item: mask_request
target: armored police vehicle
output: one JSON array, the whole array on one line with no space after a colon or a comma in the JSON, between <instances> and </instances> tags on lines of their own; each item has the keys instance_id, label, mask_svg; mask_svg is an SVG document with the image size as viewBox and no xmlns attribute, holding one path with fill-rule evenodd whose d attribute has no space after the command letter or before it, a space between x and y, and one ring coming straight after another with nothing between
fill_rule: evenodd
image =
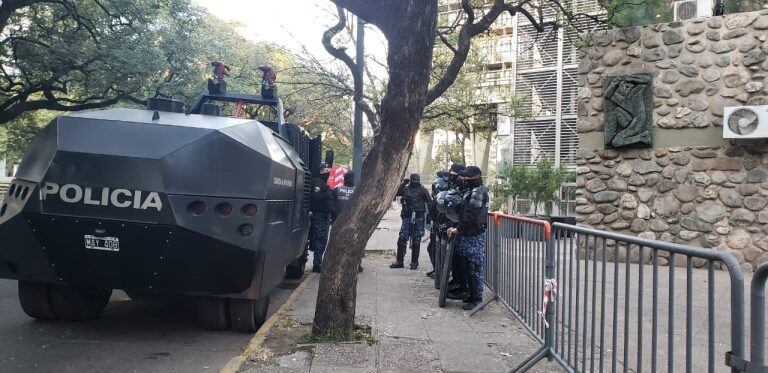
<instances>
[{"instance_id":1,"label":"armored police vehicle","mask_svg":"<svg viewBox=\"0 0 768 373\"><path fill-rule=\"evenodd\" d=\"M301 278L306 260L305 245L309 223L310 167L319 161L320 139L309 139L297 126L284 123L281 99L273 97L206 91L186 114L180 102L162 99L149 100L148 110L113 109L60 116L51 122L31 143L6 196L0 205L0 278L17 279L20 302L27 315L40 319L83 320L96 318L105 309L113 289L122 289L132 296L176 297L194 300L200 322L207 328L255 331L266 318L270 292L286 277ZM238 118L222 116L222 106L235 105ZM255 120L257 115L271 120Z\"/></svg>"}]
</instances>

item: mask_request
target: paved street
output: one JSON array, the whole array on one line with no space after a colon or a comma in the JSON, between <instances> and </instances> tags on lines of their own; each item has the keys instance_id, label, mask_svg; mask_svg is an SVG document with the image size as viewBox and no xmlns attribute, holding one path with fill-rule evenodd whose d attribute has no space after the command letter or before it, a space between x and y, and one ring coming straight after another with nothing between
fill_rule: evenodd
<instances>
[{"instance_id":1,"label":"paved street","mask_svg":"<svg viewBox=\"0 0 768 373\"><path fill-rule=\"evenodd\" d=\"M131 301L121 290L115 292L107 309L100 319L90 322L47 322L33 320L24 314L18 302L16 281L0 279L0 372L217 372L234 356L240 354L253 335L228 331L222 332L211 332L196 326L191 308L182 305L175 307L157 304ZM398 212L391 209L370 241L369 249L379 251L395 249L396 233L400 223ZM270 315L282 305L298 282L287 280L271 294Z\"/></svg>"},{"instance_id":2,"label":"paved street","mask_svg":"<svg viewBox=\"0 0 768 373\"><path fill-rule=\"evenodd\" d=\"M18 302L16 281L0 280L0 372L218 372L234 356L240 353L253 335L228 331L214 332L204 330L195 325L191 311L182 307L176 309L155 304L130 301L124 293L116 291L108 308L100 319L90 322L48 322L31 320L23 312ZM271 314L285 301L296 282L286 282L272 293Z\"/></svg>"}]
</instances>

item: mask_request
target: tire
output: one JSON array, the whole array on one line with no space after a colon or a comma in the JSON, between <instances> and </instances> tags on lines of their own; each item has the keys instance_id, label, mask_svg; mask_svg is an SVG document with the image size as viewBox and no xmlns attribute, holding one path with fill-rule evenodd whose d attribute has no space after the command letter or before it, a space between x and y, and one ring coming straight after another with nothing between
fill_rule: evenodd
<instances>
[{"instance_id":1,"label":"tire","mask_svg":"<svg viewBox=\"0 0 768 373\"><path fill-rule=\"evenodd\" d=\"M447 285L449 280L452 260L454 254L455 238L450 238L445 253L444 257L442 259L443 262L442 269L440 273L440 283L441 285L438 294L438 304L441 308L445 306L448 289Z\"/></svg>"},{"instance_id":2,"label":"tire","mask_svg":"<svg viewBox=\"0 0 768 373\"><path fill-rule=\"evenodd\" d=\"M293 262L286 267L285 278L290 279L301 279L304 275L306 267L306 258L302 256L302 257L298 258Z\"/></svg>"},{"instance_id":3,"label":"tire","mask_svg":"<svg viewBox=\"0 0 768 373\"><path fill-rule=\"evenodd\" d=\"M25 314L33 318L43 320L53 320L57 319L52 306L50 292L50 285L46 283L31 282L18 280L18 295L21 306Z\"/></svg>"},{"instance_id":4,"label":"tire","mask_svg":"<svg viewBox=\"0 0 768 373\"><path fill-rule=\"evenodd\" d=\"M233 298L229 300L230 314L232 329L239 332L253 333L257 331L266 321L269 304L269 296L264 297L256 300L246 299L237 299Z\"/></svg>"},{"instance_id":5,"label":"tire","mask_svg":"<svg viewBox=\"0 0 768 373\"><path fill-rule=\"evenodd\" d=\"M98 318L108 303L112 293L112 289L101 289L89 287L80 287L60 285L50 285L51 299L54 312L59 319L70 321L79 321L92 320Z\"/></svg>"},{"instance_id":6,"label":"tire","mask_svg":"<svg viewBox=\"0 0 768 373\"><path fill-rule=\"evenodd\" d=\"M230 324L229 315L228 303L226 298L210 297L200 297L195 300L196 308L196 314L198 322L203 328L211 330L224 330L228 329Z\"/></svg>"}]
</instances>

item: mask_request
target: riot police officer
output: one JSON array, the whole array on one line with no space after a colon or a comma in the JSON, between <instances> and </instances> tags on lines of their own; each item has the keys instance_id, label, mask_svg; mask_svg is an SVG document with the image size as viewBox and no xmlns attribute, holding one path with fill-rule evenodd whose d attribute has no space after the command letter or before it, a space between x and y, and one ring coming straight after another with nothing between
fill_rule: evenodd
<instances>
[{"instance_id":1,"label":"riot police officer","mask_svg":"<svg viewBox=\"0 0 768 373\"><path fill-rule=\"evenodd\" d=\"M448 236L456 236L456 248L458 256L465 260L464 272L466 276L468 291L465 298L464 310L474 309L482 300L484 273L485 251L485 233L487 222L488 203L489 199L487 188L483 185L481 171L478 167L470 166L460 174L459 185L466 189L463 198L458 226L448 229Z\"/></svg>"},{"instance_id":2,"label":"riot police officer","mask_svg":"<svg viewBox=\"0 0 768 373\"><path fill-rule=\"evenodd\" d=\"M352 171L348 171L343 175L344 181L342 185L337 187L333 190L334 200L334 209L331 218L332 224L345 208L355 190L354 178L354 174ZM363 270L362 264L359 265L358 272L362 272Z\"/></svg>"},{"instance_id":3,"label":"riot police officer","mask_svg":"<svg viewBox=\"0 0 768 373\"><path fill-rule=\"evenodd\" d=\"M355 189L354 178L354 173L351 171L347 171L343 176L344 181L342 185L335 188L333 192L335 201L335 204L333 213L332 220L335 220L338 216L344 209L349 200L350 200Z\"/></svg>"},{"instance_id":4,"label":"riot police officer","mask_svg":"<svg viewBox=\"0 0 768 373\"><path fill-rule=\"evenodd\" d=\"M451 264L451 279L448 285L448 290L453 293L466 293L466 283L464 266L464 262L463 258L457 255L454 255ZM463 192L459 186L458 183L459 174L467 168L461 164L452 164L452 165L449 171L449 189L455 189ZM441 231L443 235L447 234L447 229L454 225L447 219L443 219L444 223Z\"/></svg>"},{"instance_id":5,"label":"riot police officer","mask_svg":"<svg viewBox=\"0 0 768 373\"><path fill-rule=\"evenodd\" d=\"M432 201L430 194L420 183L420 176L414 173L410 175L409 179L405 179L398 189L397 196L401 197L402 208L401 213L402 223L397 244L397 257L395 262L390 265L390 268L404 268L403 264L407 246L410 238L412 254L411 258L410 269L414 270L418 268L418 261L421 239L424 235L425 215L427 209L427 205Z\"/></svg>"},{"instance_id":6,"label":"riot police officer","mask_svg":"<svg viewBox=\"0 0 768 373\"><path fill-rule=\"evenodd\" d=\"M312 191L310 199L310 209L312 213L310 229L310 245L309 250L314 252L313 268L313 272L321 272L322 259L327 243L330 219L330 215L333 211L334 194L332 189L328 186L327 182L330 174L330 169L326 163L319 163L312 181Z\"/></svg>"}]
</instances>

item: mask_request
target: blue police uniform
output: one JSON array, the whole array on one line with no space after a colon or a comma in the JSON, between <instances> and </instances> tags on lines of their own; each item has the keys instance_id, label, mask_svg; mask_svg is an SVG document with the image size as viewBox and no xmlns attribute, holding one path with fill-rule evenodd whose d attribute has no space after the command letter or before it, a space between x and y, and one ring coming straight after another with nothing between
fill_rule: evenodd
<instances>
[{"instance_id":1,"label":"blue police uniform","mask_svg":"<svg viewBox=\"0 0 768 373\"><path fill-rule=\"evenodd\" d=\"M478 298L482 298L483 291L484 275L485 253L485 233L472 236L458 236L456 243L457 254L460 255L470 261L474 266L474 270L472 275L474 278L473 284L469 284L474 286L474 292Z\"/></svg>"},{"instance_id":2,"label":"blue police uniform","mask_svg":"<svg viewBox=\"0 0 768 373\"><path fill-rule=\"evenodd\" d=\"M313 179L313 187L310 200L310 209L312 213L310 231L310 241L309 250L313 251L314 256L313 265L313 271L317 272L321 271L322 258L327 244L331 213L333 212L334 206L334 195L333 191L327 184L327 174L319 175ZM319 169L327 167L325 164L320 164Z\"/></svg>"},{"instance_id":3,"label":"blue police uniform","mask_svg":"<svg viewBox=\"0 0 768 373\"><path fill-rule=\"evenodd\" d=\"M403 221L399 233L399 237L406 239L413 238L414 240L419 239L419 240L424 236L425 232L425 216L423 212L421 213L413 213L406 216L401 217Z\"/></svg>"},{"instance_id":4,"label":"blue police uniform","mask_svg":"<svg viewBox=\"0 0 768 373\"><path fill-rule=\"evenodd\" d=\"M457 225L458 235L456 243L457 254L466 260L466 281L469 294L466 300L467 304L463 309L471 309L482 300L484 278L485 246L485 234L487 219L489 197L487 188L482 185L482 180L478 178L473 180L466 180L464 185L467 189L463 197L461 209L461 216ZM461 176L480 176L480 170L475 167L468 167Z\"/></svg>"},{"instance_id":5,"label":"blue police uniform","mask_svg":"<svg viewBox=\"0 0 768 373\"><path fill-rule=\"evenodd\" d=\"M397 195L402 197L401 201L403 205L401 213L402 223L397 244L396 262L392 263L391 268L402 268L406 250L409 240L412 252L410 269L416 269L418 266L418 261L421 239L425 233L425 222L427 209L427 205L432 201L429 193L420 183L420 177L416 174L412 174L408 180L405 180L398 190Z\"/></svg>"}]
</instances>

